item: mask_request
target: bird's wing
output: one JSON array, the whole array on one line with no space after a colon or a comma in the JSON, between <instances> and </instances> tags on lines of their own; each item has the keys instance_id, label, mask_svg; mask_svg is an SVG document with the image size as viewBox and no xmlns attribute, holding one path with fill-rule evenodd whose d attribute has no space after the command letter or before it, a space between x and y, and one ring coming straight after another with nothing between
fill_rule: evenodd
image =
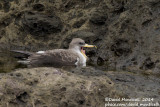
<instances>
[{"instance_id":1,"label":"bird's wing","mask_svg":"<svg viewBox=\"0 0 160 107\"><path fill-rule=\"evenodd\" d=\"M77 61L79 57L76 53L72 52L73 51L66 50L56 49L58 50L53 50L45 51L45 53L41 54L37 53L29 57L30 65L33 66L56 66L54 67L58 66L56 67L63 66L75 66L75 64Z\"/></svg>"}]
</instances>

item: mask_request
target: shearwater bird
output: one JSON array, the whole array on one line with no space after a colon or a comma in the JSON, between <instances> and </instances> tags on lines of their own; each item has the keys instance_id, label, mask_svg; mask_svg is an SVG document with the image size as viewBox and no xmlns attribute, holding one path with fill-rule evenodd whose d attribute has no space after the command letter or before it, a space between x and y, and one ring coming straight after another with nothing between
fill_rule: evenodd
<instances>
[{"instance_id":1,"label":"shearwater bird","mask_svg":"<svg viewBox=\"0 0 160 107\"><path fill-rule=\"evenodd\" d=\"M74 38L69 45L69 48L67 49L58 49L43 51L39 51L35 53L30 52L20 51L12 50L15 52L26 54L29 56L27 60L26 61L28 65L32 67L43 66L51 66L55 67L70 66L86 66L87 57L85 53L85 49L84 51L83 47L97 47L94 45L89 45L85 43L85 41L79 38Z\"/></svg>"}]
</instances>

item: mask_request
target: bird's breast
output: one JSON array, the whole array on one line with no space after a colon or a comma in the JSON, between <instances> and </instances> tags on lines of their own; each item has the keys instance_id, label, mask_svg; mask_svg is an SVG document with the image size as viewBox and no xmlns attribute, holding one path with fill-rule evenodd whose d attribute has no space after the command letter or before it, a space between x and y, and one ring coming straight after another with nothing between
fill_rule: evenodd
<instances>
[{"instance_id":1,"label":"bird's breast","mask_svg":"<svg viewBox=\"0 0 160 107\"><path fill-rule=\"evenodd\" d=\"M79 57L79 64L83 66L86 66L86 60L87 60L85 56L80 52L77 52L77 53Z\"/></svg>"}]
</instances>

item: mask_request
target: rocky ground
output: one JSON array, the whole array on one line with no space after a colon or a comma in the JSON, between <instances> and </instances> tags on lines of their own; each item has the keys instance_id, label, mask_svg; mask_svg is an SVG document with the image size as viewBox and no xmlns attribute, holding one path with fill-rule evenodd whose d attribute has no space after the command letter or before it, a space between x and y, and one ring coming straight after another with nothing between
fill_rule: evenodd
<instances>
[{"instance_id":1,"label":"rocky ground","mask_svg":"<svg viewBox=\"0 0 160 107\"><path fill-rule=\"evenodd\" d=\"M125 72L107 71L105 72L100 70L96 70L92 67L87 67L85 68L74 68L71 70L67 70L51 68L41 68L21 69L14 71L10 73L4 73L0 75L0 106L3 107L104 107L105 103L107 103L104 98L124 98L128 99L133 98L152 98L155 100L150 102L154 103L159 102L160 96L160 80L154 77L150 76L146 76L133 74ZM120 101L117 103L129 103L125 102ZM141 103L146 103L142 101Z\"/></svg>"},{"instance_id":2,"label":"rocky ground","mask_svg":"<svg viewBox=\"0 0 160 107\"><path fill-rule=\"evenodd\" d=\"M94 71L94 69L89 68L73 70L69 72L65 71L61 69L49 68L35 68L33 69L28 69L18 70L11 73L5 74L1 74L0 77L0 106L3 107L37 107L83 107L81 106L88 107L103 107L105 102L104 100L106 96L118 98L121 94L118 94L114 88L114 84L106 75L102 75L100 72Z\"/></svg>"},{"instance_id":3,"label":"rocky ground","mask_svg":"<svg viewBox=\"0 0 160 107\"><path fill-rule=\"evenodd\" d=\"M58 71L56 69L44 68L40 69L36 68L27 70L28 69L21 70L7 74L0 74L1 81L0 84L4 87L0 87L2 99L0 99L2 105L7 106L4 104L13 105L21 105L36 106L36 104L41 104L45 106L51 102L55 102L61 99L64 104L78 105L79 103L72 97L78 97L73 95L72 91L77 92L82 99L85 95L86 100L81 102L85 107L88 104L96 106L94 101L98 101L99 104L103 102L99 100L103 98L99 92L95 92L101 85L105 87L105 94L114 97L124 96L131 97L152 97L159 100L160 92L159 78L160 76L160 5L160 0L44 0L1 0L0 3L0 70L9 71L20 66L13 62L13 55L7 51L14 49L19 50L35 51L51 49L62 48L67 48L72 38L77 37L84 39L87 43L96 45L98 49L92 49L85 51L90 58L88 65L93 66L92 71L101 71L101 76L96 76L95 79L87 78L85 75L91 75L90 71L88 74L84 73L83 76L70 73L72 78L73 77L78 79L72 83L75 84L79 81L85 81L85 83L79 83L73 86L75 90L71 89L64 91L59 91L61 87L53 88L55 82L51 83L50 79L53 80L59 77L62 86L66 87L66 83L63 84L64 79L58 74L53 73ZM87 94L87 89L83 93L77 88L81 85L88 86L87 81L95 81L96 84L100 82L91 95ZM45 89L46 94L41 87L45 86L45 80L38 80L43 77L45 73L49 73L50 70L50 78L45 77L51 87ZM30 79L33 81L36 77L38 82L33 82L31 86L27 81ZM103 81L105 78L109 82L109 77L114 85L108 84ZM96 96L94 100L91 101L90 97ZM71 79L64 73L68 79L67 81L71 81ZM110 89L116 90L114 95ZM70 94L65 97L64 96L65 92ZM55 99L51 94L56 93ZM103 74L104 71L107 71L107 75ZM72 81L69 86L71 88ZM63 70L57 72L64 72ZM47 100L43 97L49 98ZM20 74L20 76L15 76ZM40 76L35 76L35 74ZM54 75L59 75L58 77ZM69 102L66 101L67 98ZM59 105L61 104L55 103Z\"/></svg>"}]
</instances>

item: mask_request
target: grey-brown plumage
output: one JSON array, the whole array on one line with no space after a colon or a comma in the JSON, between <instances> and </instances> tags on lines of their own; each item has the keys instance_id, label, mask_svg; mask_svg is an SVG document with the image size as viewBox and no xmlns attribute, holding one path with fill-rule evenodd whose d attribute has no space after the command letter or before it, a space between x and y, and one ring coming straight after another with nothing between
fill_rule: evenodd
<instances>
[{"instance_id":1,"label":"grey-brown plumage","mask_svg":"<svg viewBox=\"0 0 160 107\"><path fill-rule=\"evenodd\" d=\"M79 58L79 57L73 50L67 49L69 50L61 49L57 49L53 50L50 50L46 51L43 53L38 53L34 54L28 58L29 64L29 65L33 67L38 66L52 66L56 67L67 66L75 66L76 61L77 63L77 58Z\"/></svg>"},{"instance_id":2,"label":"grey-brown plumage","mask_svg":"<svg viewBox=\"0 0 160 107\"><path fill-rule=\"evenodd\" d=\"M43 66L51 66L55 67L70 66L86 66L87 55L86 57L85 52L83 49L83 47L94 47L96 46L86 44L85 41L79 38L74 38L71 42L69 46L69 49L57 49L44 51L40 51L35 53L26 52L22 51L13 51L16 52L23 53L29 55L28 60L27 58L28 65L32 67Z\"/></svg>"}]
</instances>

